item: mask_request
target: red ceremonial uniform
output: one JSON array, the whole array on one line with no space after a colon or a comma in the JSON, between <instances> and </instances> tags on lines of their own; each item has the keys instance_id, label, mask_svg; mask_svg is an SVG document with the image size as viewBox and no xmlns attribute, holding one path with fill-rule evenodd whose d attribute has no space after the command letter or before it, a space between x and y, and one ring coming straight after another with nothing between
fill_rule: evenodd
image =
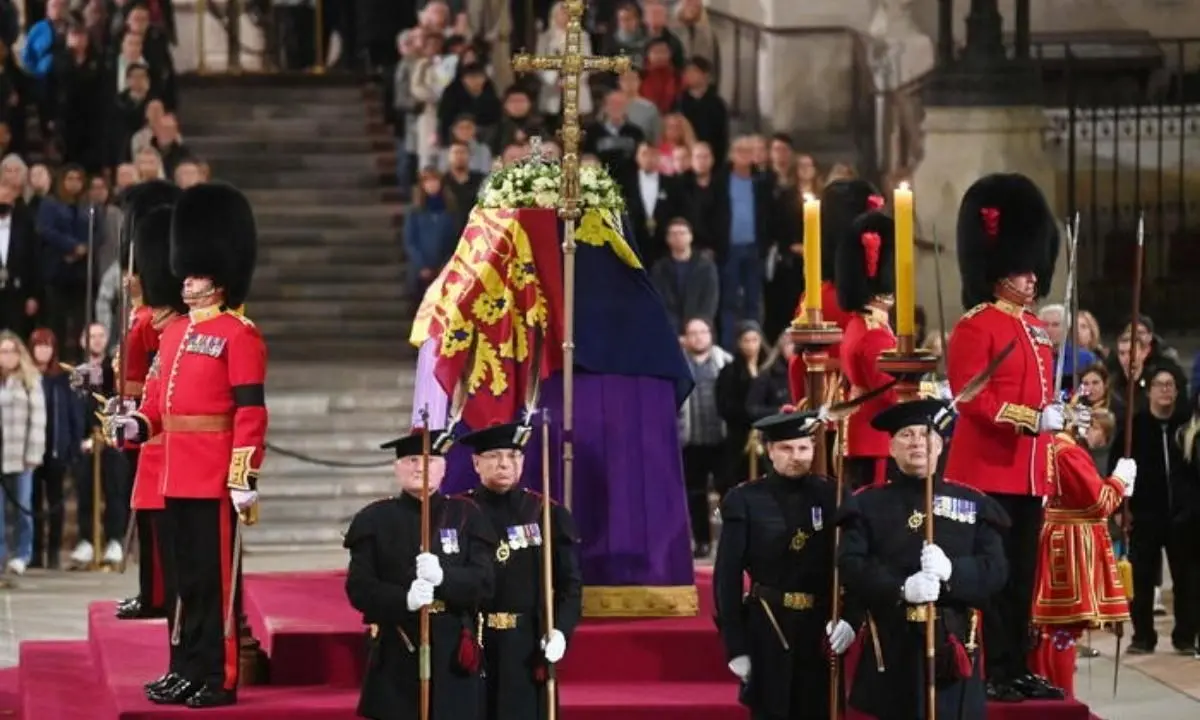
<instances>
[{"instance_id":1,"label":"red ceremonial uniform","mask_svg":"<svg viewBox=\"0 0 1200 720\"><path fill-rule=\"evenodd\" d=\"M1100 476L1089 453L1066 433L1058 433L1053 440L1054 467L1057 494L1049 500L1041 533L1032 621L1040 630L1040 641L1029 660L1032 668L1072 695L1075 660L1075 643L1083 629L1129 620L1127 595L1121 580L1107 526L1107 519L1122 503L1125 485L1118 477L1104 478Z\"/></svg>"},{"instance_id":2,"label":"red ceremonial uniform","mask_svg":"<svg viewBox=\"0 0 1200 720\"><path fill-rule=\"evenodd\" d=\"M823 321L834 322L844 333L853 314L843 310L838 303L836 288L832 280L824 280L821 286L822 310ZM807 368L799 351L789 360L789 388L794 403L798 404L805 399L805 384ZM834 366L836 370L843 342L828 347L829 358L835 361ZM804 294L802 294L796 313L796 317L803 317L804 309Z\"/></svg>"},{"instance_id":3,"label":"red ceremonial uniform","mask_svg":"<svg viewBox=\"0 0 1200 720\"><path fill-rule=\"evenodd\" d=\"M893 377L879 369L878 362L881 353L896 348L896 338L889 325L886 312L878 308L870 308L868 312L850 314L841 348L841 372L850 388L849 399L856 397L893 382ZM869 400L846 420L841 441L846 458L866 458L884 461L890 454L890 437L888 433L874 429L870 423L878 414L899 401L894 390ZM882 475L876 480L883 481Z\"/></svg>"},{"instance_id":4,"label":"red ceremonial uniform","mask_svg":"<svg viewBox=\"0 0 1200 720\"><path fill-rule=\"evenodd\" d=\"M141 407L152 392L149 386L157 380L158 368L154 362L159 346L162 327L156 327L154 321L155 311L145 305L134 311L124 348L125 378L124 395L126 399L135 399ZM161 510L164 506L162 491L163 449L161 436L151 438L140 446L132 494L132 508L136 510Z\"/></svg>"},{"instance_id":5,"label":"red ceremonial uniform","mask_svg":"<svg viewBox=\"0 0 1200 720\"><path fill-rule=\"evenodd\" d=\"M263 400L266 366L266 348L259 330L246 318L217 306L195 310L170 324L162 334L158 359L159 373L166 373L153 396L149 396L138 414L147 427L150 438L163 432L165 460L164 495L169 498L226 499L230 489L254 489L263 457L268 416Z\"/></svg>"},{"instance_id":6,"label":"red ceremonial uniform","mask_svg":"<svg viewBox=\"0 0 1200 720\"><path fill-rule=\"evenodd\" d=\"M955 395L987 366L994 356L1015 339L1015 350L1001 363L977 397L961 403L945 469L945 477L987 493L998 494L1044 496L1053 494L1054 484L1049 472L1050 436L1038 432L1042 408L1052 402L1054 357L1053 345L1043 323L1032 312L1004 299L974 307L966 313L952 331L947 350L947 373L951 389Z\"/></svg>"}]
</instances>

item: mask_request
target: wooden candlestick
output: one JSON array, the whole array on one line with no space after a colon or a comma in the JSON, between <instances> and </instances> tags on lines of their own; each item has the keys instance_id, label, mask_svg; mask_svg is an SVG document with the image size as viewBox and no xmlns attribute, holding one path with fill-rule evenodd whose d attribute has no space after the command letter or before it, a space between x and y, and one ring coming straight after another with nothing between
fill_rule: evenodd
<instances>
[{"instance_id":1,"label":"wooden candlestick","mask_svg":"<svg viewBox=\"0 0 1200 720\"><path fill-rule=\"evenodd\" d=\"M936 369L938 360L933 352L924 348L917 348L913 335L908 334L897 337L897 349L881 353L878 362L879 369L895 378L897 382L895 388L900 403L919 399L921 378Z\"/></svg>"},{"instance_id":2,"label":"wooden candlestick","mask_svg":"<svg viewBox=\"0 0 1200 720\"><path fill-rule=\"evenodd\" d=\"M798 317L789 330L798 352L800 352L806 368L805 393L809 410L816 410L823 404L827 391L827 376L840 370L838 361L829 356L829 348L841 342L844 334L836 323L824 321L819 307L806 309L802 317ZM819 432L815 437L815 451L812 471L817 474L828 475L829 465L826 444L827 433Z\"/></svg>"}]
</instances>

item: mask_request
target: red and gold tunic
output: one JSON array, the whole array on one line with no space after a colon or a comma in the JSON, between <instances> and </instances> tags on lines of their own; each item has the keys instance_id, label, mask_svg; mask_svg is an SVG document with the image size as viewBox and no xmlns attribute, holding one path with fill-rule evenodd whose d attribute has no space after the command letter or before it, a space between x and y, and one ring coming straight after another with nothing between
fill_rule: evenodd
<instances>
[{"instance_id":1,"label":"red and gold tunic","mask_svg":"<svg viewBox=\"0 0 1200 720\"><path fill-rule=\"evenodd\" d=\"M974 378L1013 340L1017 341L1014 351L1001 363L977 397L961 403L945 469L945 478L971 486L985 493L1040 496L1053 495L1054 488L1050 473L1050 434L1039 432L1041 411L1052 401L1054 357L1053 346L1044 324L1031 312L1007 300L977 305L964 315L950 335L947 351L947 373L952 392L956 395Z\"/></svg>"},{"instance_id":2,"label":"red and gold tunic","mask_svg":"<svg viewBox=\"0 0 1200 720\"><path fill-rule=\"evenodd\" d=\"M223 499L230 489L255 489L264 453L267 418L265 399L266 348L259 331L250 320L217 306L198 309L168 325L161 335L158 359L159 380L151 384L141 411L135 414L143 438L163 434L164 458L163 496L170 498Z\"/></svg>"},{"instance_id":3,"label":"red and gold tunic","mask_svg":"<svg viewBox=\"0 0 1200 720\"><path fill-rule=\"evenodd\" d=\"M133 311L124 347L125 362L124 399L137 401L139 407L144 406L146 397L155 391L151 386L158 381L159 369L156 359L162 330L173 321L178 320L178 314L169 308L153 309L142 305ZM162 436L151 438L140 446L131 499L131 507L136 510L159 510L164 508L162 489L163 453ZM132 443L127 443L125 448L130 449Z\"/></svg>"},{"instance_id":4,"label":"red and gold tunic","mask_svg":"<svg viewBox=\"0 0 1200 720\"><path fill-rule=\"evenodd\" d=\"M1121 504L1124 493L1124 483L1115 477L1105 479L1100 476L1089 453L1067 434L1059 433L1053 439L1054 471L1058 492L1047 504L1040 540L1040 548L1032 622L1041 625L1073 625L1088 627L1127 620L1129 616L1128 603L1118 570L1106 520Z\"/></svg>"},{"instance_id":5,"label":"red and gold tunic","mask_svg":"<svg viewBox=\"0 0 1200 720\"><path fill-rule=\"evenodd\" d=\"M896 338L888 323L887 312L877 308L872 308L865 312L851 314L845 332L840 355L841 372L850 387L849 400L890 383L894 378L878 368L879 353L896 348ZM897 402L895 391L890 391L867 402L846 420L844 434L841 441L845 456L855 458L887 458L890 453L890 437L888 433L873 429L871 422L876 415Z\"/></svg>"},{"instance_id":6,"label":"red and gold tunic","mask_svg":"<svg viewBox=\"0 0 1200 720\"><path fill-rule=\"evenodd\" d=\"M841 308L838 302L836 287L832 281L826 280L821 284L822 310L823 321L834 322L844 333L852 315ZM805 398L806 393L805 386L807 368L799 351L790 359L788 369L790 394L797 405ZM828 352L830 359L834 361L833 366L836 370L842 344L838 343L829 347ZM795 316L802 317L804 312L804 295L802 294ZM814 405L821 405L820 400Z\"/></svg>"}]
</instances>

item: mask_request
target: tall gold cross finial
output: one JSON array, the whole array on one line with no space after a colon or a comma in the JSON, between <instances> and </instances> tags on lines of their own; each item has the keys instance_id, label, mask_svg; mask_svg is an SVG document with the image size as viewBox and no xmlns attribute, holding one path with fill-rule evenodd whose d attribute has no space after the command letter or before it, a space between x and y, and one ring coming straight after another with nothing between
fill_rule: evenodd
<instances>
[{"instance_id":1,"label":"tall gold cross finial","mask_svg":"<svg viewBox=\"0 0 1200 720\"><path fill-rule=\"evenodd\" d=\"M605 57L584 55L581 49L583 35L582 22L585 10L586 0L565 0L567 20L565 51L559 55L543 56L520 53L513 56L512 65L515 72L558 71L562 87L562 120L560 133L562 144L562 181L560 215L565 219L578 219L580 186L579 181L581 130L579 104L580 85L586 72L604 72L625 73L632 67L629 57Z\"/></svg>"}]
</instances>

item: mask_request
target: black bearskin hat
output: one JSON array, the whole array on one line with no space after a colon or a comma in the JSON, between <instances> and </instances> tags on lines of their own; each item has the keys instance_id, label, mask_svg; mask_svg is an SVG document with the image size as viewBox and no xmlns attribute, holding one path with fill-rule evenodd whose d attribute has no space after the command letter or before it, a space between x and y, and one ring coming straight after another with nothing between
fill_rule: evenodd
<instances>
[{"instance_id":1,"label":"black bearskin hat","mask_svg":"<svg viewBox=\"0 0 1200 720\"><path fill-rule=\"evenodd\" d=\"M862 214L853 222L849 231L839 244L837 252L837 275L835 281L839 305L846 311L862 310L876 296L893 294L895 290L895 235L893 218L876 211Z\"/></svg>"},{"instance_id":2,"label":"black bearskin hat","mask_svg":"<svg viewBox=\"0 0 1200 720\"><path fill-rule=\"evenodd\" d=\"M130 272L129 264L130 258L129 243L137 238L137 226L145 216L160 207L170 208L178 199L182 191L177 186L162 180L150 180L133 186L126 190L121 201L123 217L119 247L119 263L123 272ZM135 246L134 253L134 272L138 272L137 250ZM164 236L164 243L168 243L169 233Z\"/></svg>"},{"instance_id":3,"label":"black bearskin hat","mask_svg":"<svg viewBox=\"0 0 1200 720\"><path fill-rule=\"evenodd\" d=\"M213 182L194 186L183 192L175 207L171 235L171 270L179 279L193 276L211 278L215 286L224 289L226 306L234 308L245 303L255 268L257 249L256 224L251 206L243 194L231 185Z\"/></svg>"},{"instance_id":4,"label":"black bearskin hat","mask_svg":"<svg viewBox=\"0 0 1200 720\"><path fill-rule=\"evenodd\" d=\"M1043 298L1049 291L1059 250L1058 228L1052 212L1043 194L1031 179L1021 174L992 174L977 180L965 193L960 207L957 225L957 248L964 309L995 300L995 283L1011 275L1032 272L1037 275L1037 298Z\"/></svg>"},{"instance_id":5,"label":"black bearskin hat","mask_svg":"<svg viewBox=\"0 0 1200 720\"><path fill-rule=\"evenodd\" d=\"M181 313L187 313L187 308L182 299L182 281L171 272L170 254L172 221L172 207L162 204L142 217L137 225L134 241L135 265L138 270L145 304L153 308L170 307Z\"/></svg>"},{"instance_id":6,"label":"black bearskin hat","mask_svg":"<svg viewBox=\"0 0 1200 720\"><path fill-rule=\"evenodd\" d=\"M885 199L875 187L868 182L860 179L837 180L826 186L821 196L822 279L836 281L837 269L837 248L846 237L855 218L868 211L881 209L885 203Z\"/></svg>"}]
</instances>

